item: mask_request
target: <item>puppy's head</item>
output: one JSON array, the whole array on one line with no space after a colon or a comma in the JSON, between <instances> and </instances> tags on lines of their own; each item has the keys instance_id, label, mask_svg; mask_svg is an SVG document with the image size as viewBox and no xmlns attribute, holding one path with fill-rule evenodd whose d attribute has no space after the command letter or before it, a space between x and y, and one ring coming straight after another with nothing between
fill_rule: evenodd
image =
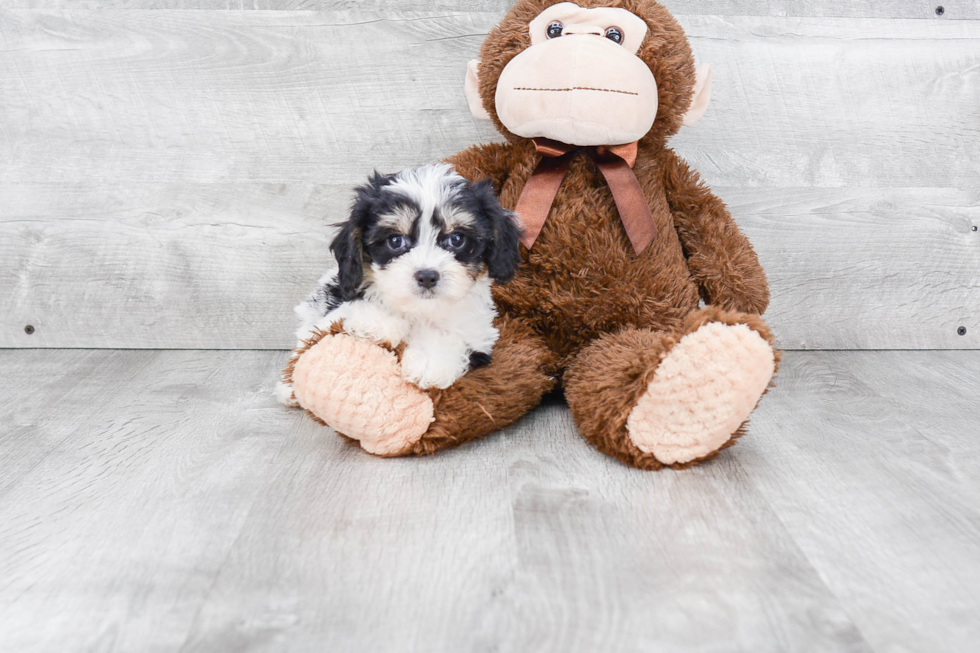
<instances>
[{"instance_id":1,"label":"puppy's head","mask_svg":"<svg viewBox=\"0 0 980 653\"><path fill-rule=\"evenodd\" d=\"M338 280L344 300L348 301L367 291L375 294L391 308L407 313L426 312L439 304L453 303L464 297L479 280L487 276L498 282L508 282L515 274L519 261L518 245L520 233L514 214L501 208L489 181L470 183L455 173L448 164L436 164L391 175L374 174L364 186L358 187L351 215L331 245L339 265Z\"/></svg>"}]
</instances>

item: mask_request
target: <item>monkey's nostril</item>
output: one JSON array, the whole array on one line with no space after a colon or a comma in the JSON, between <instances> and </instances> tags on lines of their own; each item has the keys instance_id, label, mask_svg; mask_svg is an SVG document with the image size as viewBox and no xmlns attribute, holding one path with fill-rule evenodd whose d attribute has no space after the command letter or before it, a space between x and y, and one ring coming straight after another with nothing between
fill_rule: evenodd
<instances>
[{"instance_id":1,"label":"monkey's nostril","mask_svg":"<svg viewBox=\"0 0 980 653\"><path fill-rule=\"evenodd\" d=\"M438 270L428 269L416 271L415 276L416 280L419 286L426 289L430 289L436 286L440 278Z\"/></svg>"}]
</instances>

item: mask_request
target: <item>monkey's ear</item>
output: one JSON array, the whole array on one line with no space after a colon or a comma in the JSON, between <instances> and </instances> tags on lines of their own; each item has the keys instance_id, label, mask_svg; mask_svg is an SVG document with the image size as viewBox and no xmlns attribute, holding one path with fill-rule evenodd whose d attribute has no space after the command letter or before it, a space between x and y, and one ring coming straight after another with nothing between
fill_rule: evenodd
<instances>
[{"instance_id":1,"label":"monkey's ear","mask_svg":"<svg viewBox=\"0 0 980 653\"><path fill-rule=\"evenodd\" d=\"M711 69L709 64L703 64L697 67L693 96L691 104L683 120L683 124L686 126L694 125L706 112L711 96Z\"/></svg>"},{"instance_id":2,"label":"monkey's ear","mask_svg":"<svg viewBox=\"0 0 980 653\"><path fill-rule=\"evenodd\" d=\"M465 93L471 113L475 118L483 120L490 120L491 117L483 105L479 90L479 68L480 62L477 60L472 60L468 62L465 83Z\"/></svg>"}]
</instances>

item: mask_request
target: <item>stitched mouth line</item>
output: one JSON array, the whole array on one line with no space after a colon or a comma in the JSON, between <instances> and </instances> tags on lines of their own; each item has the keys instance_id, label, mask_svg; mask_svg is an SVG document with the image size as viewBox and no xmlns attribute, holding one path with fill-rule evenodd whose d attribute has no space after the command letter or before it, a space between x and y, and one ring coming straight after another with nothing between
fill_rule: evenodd
<instances>
[{"instance_id":1,"label":"stitched mouth line","mask_svg":"<svg viewBox=\"0 0 980 653\"><path fill-rule=\"evenodd\" d=\"M613 89L609 89L588 87L576 86L577 87L561 88L549 88L527 87L517 87L513 90L520 91L539 91L562 92L568 92L576 90L580 90L615 93L637 96L640 95L635 92Z\"/></svg>"}]
</instances>

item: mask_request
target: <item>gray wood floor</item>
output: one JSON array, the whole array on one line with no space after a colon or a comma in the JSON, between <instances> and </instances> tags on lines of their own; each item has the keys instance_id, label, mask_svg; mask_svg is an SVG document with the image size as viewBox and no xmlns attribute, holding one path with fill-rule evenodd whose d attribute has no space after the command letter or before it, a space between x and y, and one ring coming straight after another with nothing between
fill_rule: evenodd
<instances>
[{"instance_id":1,"label":"gray wood floor","mask_svg":"<svg viewBox=\"0 0 980 653\"><path fill-rule=\"evenodd\" d=\"M777 390L764 398L748 437L718 460L693 470L647 474L597 454L578 437L563 403L551 401L509 430L463 448L425 459L383 460L371 457L270 398L276 370L286 355L277 352L23 351L0 351L0 650L5 651L790 651L976 651L980 633L980 352L790 352Z\"/></svg>"}]
</instances>

